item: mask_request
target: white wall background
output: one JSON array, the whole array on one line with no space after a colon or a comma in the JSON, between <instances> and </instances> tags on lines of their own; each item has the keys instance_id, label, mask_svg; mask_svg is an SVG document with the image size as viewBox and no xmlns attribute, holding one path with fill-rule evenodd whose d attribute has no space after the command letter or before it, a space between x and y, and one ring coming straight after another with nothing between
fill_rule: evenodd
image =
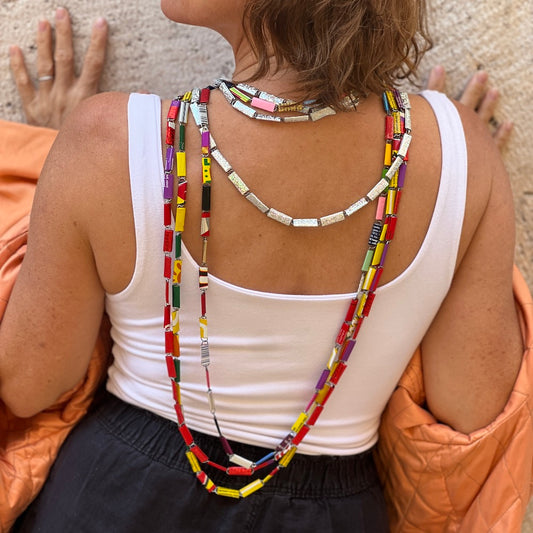
<instances>
[{"instance_id":1,"label":"white wall background","mask_svg":"<svg viewBox=\"0 0 533 533\"><path fill-rule=\"evenodd\" d=\"M35 56L34 35L38 19L52 18L56 7L63 6L71 10L76 36L76 48L79 58L86 46L92 22L99 16L105 16L110 24L110 43L107 67L101 89L126 91L143 90L169 97L190 86L206 84L216 77L231 75L232 61L229 48L223 40L210 31L171 24L160 12L158 0L132 0L124 1L102 0L0 0L0 119L22 120L21 108L8 67L8 45L20 44L31 62ZM425 78L430 67L438 62L444 65L448 72L448 95L458 96L468 76L478 68L488 69L494 85L501 89L502 99L495 118L500 121L507 119L515 122L515 129L504 156L514 189L517 218L518 238L516 260L533 288L533 170L529 164L533 102L533 0L482 0L466 2L459 0L430 0L432 10L432 30L435 46L425 59L421 71L421 80ZM533 508L524 524L523 533L533 533Z\"/></svg>"}]
</instances>

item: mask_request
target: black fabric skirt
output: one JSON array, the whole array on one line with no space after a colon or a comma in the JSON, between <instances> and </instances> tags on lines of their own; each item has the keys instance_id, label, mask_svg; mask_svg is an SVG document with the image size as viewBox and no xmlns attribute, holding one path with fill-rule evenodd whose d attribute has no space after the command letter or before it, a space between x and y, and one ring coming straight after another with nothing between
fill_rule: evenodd
<instances>
[{"instance_id":1,"label":"black fabric skirt","mask_svg":"<svg viewBox=\"0 0 533 533\"><path fill-rule=\"evenodd\" d=\"M208 533L242 532L267 533L297 532L378 533L389 531L386 510L371 451L352 456L314 456L296 455L287 469L281 471L259 491L243 499L235 499L209 494L195 478L185 454L185 447L175 423L125 403L106 392L95 408L74 430L64 444L41 493L16 523L14 532L75 533L157 533L161 532ZM195 440L208 455L222 464L226 463L218 438L195 434ZM207 473L215 483L231 488L239 488L252 481L250 477L228 477L208 467ZM265 456L268 450L238 443L231 443L234 453L253 458ZM268 473L265 468L260 478Z\"/></svg>"}]
</instances>

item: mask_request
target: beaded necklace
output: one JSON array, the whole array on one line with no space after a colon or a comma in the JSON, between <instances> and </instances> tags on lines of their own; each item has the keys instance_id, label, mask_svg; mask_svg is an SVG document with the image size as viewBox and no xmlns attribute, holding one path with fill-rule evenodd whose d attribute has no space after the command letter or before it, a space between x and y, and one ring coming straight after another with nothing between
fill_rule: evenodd
<instances>
[{"instance_id":1,"label":"beaded necklace","mask_svg":"<svg viewBox=\"0 0 533 533\"><path fill-rule=\"evenodd\" d=\"M166 150L164 192L164 265L165 297L164 318L165 356L168 374L171 382L179 431L187 447L186 455L197 478L209 492L232 498L243 498L260 489L291 461L304 437L315 424L344 372L364 320L370 313L388 249L395 233L397 213L405 178L406 163L408 159L407 149L410 139L410 106L407 94L388 90L382 95L386 114L385 127L386 146L382 179L388 183L379 194L375 219L371 229L356 295L352 299L324 368L314 388L307 406L299 415L287 434L273 451L258 460L251 460L235 454L221 430L217 419L215 401L211 386L209 371L210 364L206 296L208 285L207 246L210 224L211 178L211 154L214 143L211 139L207 113L210 89L194 90L172 101L167 118ZM181 255L181 239L185 221L187 185L185 147L185 128L190 108L201 132L202 154L202 217L200 233L203 242L202 259L199 269L199 284L202 314L199 318L200 336L200 361L205 370L208 404L223 448L232 466L219 464L211 460L198 445L186 424L180 390L180 361L179 328L180 292L182 262ZM204 465L223 471L230 476L250 476L264 468L271 467L266 476L255 480L239 489L216 486L204 471ZM172 228L172 201L174 194L174 171L178 181L175 222ZM179 133L177 151L174 147L176 128Z\"/></svg>"}]
</instances>

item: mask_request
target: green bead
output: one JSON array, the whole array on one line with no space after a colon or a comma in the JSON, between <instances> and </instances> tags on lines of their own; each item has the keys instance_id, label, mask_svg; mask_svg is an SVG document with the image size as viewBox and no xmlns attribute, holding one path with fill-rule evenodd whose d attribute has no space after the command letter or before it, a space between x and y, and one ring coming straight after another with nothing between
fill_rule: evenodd
<instances>
[{"instance_id":1,"label":"green bead","mask_svg":"<svg viewBox=\"0 0 533 533\"><path fill-rule=\"evenodd\" d=\"M185 125L180 123L179 128L179 144L178 148L181 152L185 150Z\"/></svg>"},{"instance_id":2,"label":"green bead","mask_svg":"<svg viewBox=\"0 0 533 533\"><path fill-rule=\"evenodd\" d=\"M173 285L172 289L172 293L173 297L172 299L173 307L178 308L180 308L180 286L178 285Z\"/></svg>"},{"instance_id":3,"label":"green bead","mask_svg":"<svg viewBox=\"0 0 533 533\"><path fill-rule=\"evenodd\" d=\"M182 241L181 234L176 234L175 237L175 257L176 259L181 257L181 247Z\"/></svg>"},{"instance_id":4,"label":"green bead","mask_svg":"<svg viewBox=\"0 0 533 533\"><path fill-rule=\"evenodd\" d=\"M367 272L368 271L374 254L374 250L368 250L363 264L362 269L363 272Z\"/></svg>"}]
</instances>

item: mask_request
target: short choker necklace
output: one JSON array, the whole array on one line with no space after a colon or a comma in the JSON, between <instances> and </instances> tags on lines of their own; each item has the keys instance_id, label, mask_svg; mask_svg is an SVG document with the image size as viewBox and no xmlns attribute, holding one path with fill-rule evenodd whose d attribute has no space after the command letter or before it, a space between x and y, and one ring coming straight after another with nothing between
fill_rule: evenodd
<instances>
[{"instance_id":1,"label":"short choker necklace","mask_svg":"<svg viewBox=\"0 0 533 533\"><path fill-rule=\"evenodd\" d=\"M287 123L315 121L337 113L332 107L317 104L316 101L310 100L300 103L275 96L244 83L236 83L222 79L216 79L212 87L220 90L228 103L237 110L250 118L266 121L282 123ZM346 110L355 110L359 102L358 96L350 95L343 98L342 107ZM295 112L299 114L288 116L266 114L256 110L266 111L270 113L280 113Z\"/></svg>"},{"instance_id":2,"label":"short choker necklace","mask_svg":"<svg viewBox=\"0 0 533 533\"><path fill-rule=\"evenodd\" d=\"M200 109L200 103L192 101L190 108L200 133L203 139L209 137L210 154L220 166L239 193L260 211L268 217L282 224L299 228L314 228L326 226L343 221L376 199L389 187L392 178L400 168L404 159L406 158L411 140L410 127L411 123L410 114L410 108L404 108L401 119L404 124L403 130L397 129L398 132L393 140L392 136L394 131L393 115L388 119L387 132L392 139L385 146L385 167L381 176L377 183L363 196L342 210L316 218L296 218L267 205L251 190L220 151L210 131L207 107ZM391 162L393 148L397 157ZM270 95L268 96L273 99L278 98Z\"/></svg>"},{"instance_id":3,"label":"short choker necklace","mask_svg":"<svg viewBox=\"0 0 533 533\"><path fill-rule=\"evenodd\" d=\"M398 207L405 178L407 154L400 155L401 137L410 130L409 101L406 94L388 90L382 97L386 113L385 128L386 144L384 174L395 168L387 188L380 194L355 297L351 301L323 370L311 394L311 398L286 435L272 452L256 460L242 457L234 453L229 442L223 435L216 414L215 400L209 375L210 355L207 328L207 304L206 295L208 286L207 244L210 231L211 187L210 156L210 140L207 118L208 89L191 91L172 101L167 118L165 177L163 190L164 236L163 242L165 295L164 318L165 357L173 394L178 428L187 448L186 455L196 477L208 492L231 498L244 498L260 489L282 469L287 467L294 456L300 443L317 421L345 371L361 327L371 310L389 246L395 234ZM200 363L205 370L208 405L223 449L231 466L216 463L199 447L186 424L180 386L181 376L180 369L179 320L182 261L181 256L181 239L185 221L187 184L185 153L185 128L189 109L195 109L202 126L202 221L200 230L203 246L199 277L201 312L199 319L200 333ZM267 475L256 479L237 489L215 485L204 470L208 467L225 472L229 476L254 476L267 467ZM178 180L175 221L172 221L172 200L174 196L174 174ZM177 151L174 147L177 129L179 133Z\"/></svg>"}]
</instances>

